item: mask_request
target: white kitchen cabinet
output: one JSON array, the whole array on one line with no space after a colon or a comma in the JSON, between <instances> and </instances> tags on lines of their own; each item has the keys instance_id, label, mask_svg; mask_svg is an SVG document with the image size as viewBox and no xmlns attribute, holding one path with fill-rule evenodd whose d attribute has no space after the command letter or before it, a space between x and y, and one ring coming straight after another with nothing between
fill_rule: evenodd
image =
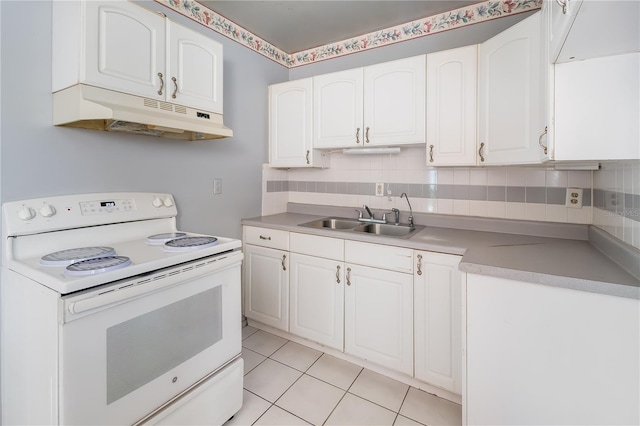
<instances>
[{"instance_id":1,"label":"white kitchen cabinet","mask_svg":"<svg viewBox=\"0 0 640 426\"><path fill-rule=\"evenodd\" d=\"M197 32L167 20L168 44L168 67L167 96L167 101L219 113L223 113L223 49L221 44Z\"/></svg>"},{"instance_id":2,"label":"white kitchen cabinet","mask_svg":"<svg viewBox=\"0 0 640 426\"><path fill-rule=\"evenodd\" d=\"M638 425L640 421L640 303L637 299L612 296L468 273L467 278L467 312L466 417L462 424L514 425L518 424L557 425L615 424Z\"/></svg>"},{"instance_id":3,"label":"white kitchen cabinet","mask_svg":"<svg viewBox=\"0 0 640 426\"><path fill-rule=\"evenodd\" d=\"M462 290L465 284L466 275L457 268L462 257L438 253L415 251L415 259L416 267L414 275L415 373L416 378L457 394L462 393L462 348L463 344L462 329Z\"/></svg>"},{"instance_id":4,"label":"white kitchen cabinet","mask_svg":"<svg viewBox=\"0 0 640 426\"><path fill-rule=\"evenodd\" d=\"M290 233L291 258L290 263L290 332L297 335L338 350L343 351L344 321L344 240L296 233Z\"/></svg>"},{"instance_id":5,"label":"white kitchen cabinet","mask_svg":"<svg viewBox=\"0 0 640 426\"><path fill-rule=\"evenodd\" d=\"M411 273L395 272L406 269L406 256L409 255L409 268L411 268L411 249L350 241L345 241L345 352L409 375L413 374L413 277Z\"/></svg>"},{"instance_id":6,"label":"white kitchen cabinet","mask_svg":"<svg viewBox=\"0 0 640 426\"><path fill-rule=\"evenodd\" d=\"M427 102L426 113L427 132L426 137L427 157L427 166L451 166L474 165L479 161L477 150L477 44L460 48L427 54L426 73Z\"/></svg>"},{"instance_id":7,"label":"white kitchen cabinet","mask_svg":"<svg viewBox=\"0 0 640 426\"><path fill-rule=\"evenodd\" d=\"M425 143L425 55L418 56L330 74L314 77L314 147L319 148L346 148L374 146L386 146Z\"/></svg>"},{"instance_id":8,"label":"white kitchen cabinet","mask_svg":"<svg viewBox=\"0 0 640 426\"><path fill-rule=\"evenodd\" d=\"M222 47L219 43L185 27L172 22L163 16L127 1L79 1L75 2L53 2L52 10L53 66L52 88L53 92L81 83L209 111L221 114L223 101L222 80Z\"/></svg>"},{"instance_id":9,"label":"white kitchen cabinet","mask_svg":"<svg viewBox=\"0 0 640 426\"><path fill-rule=\"evenodd\" d=\"M563 0L559 2L555 0L544 0L543 9L548 8L550 21L548 37L550 56L550 61L555 63L561 50L577 14L582 4L583 0Z\"/></svg>"},{"instance_id":10,"label":"white kitchen cabinet","mask_svg":"<svg viewBox=\"0 0 640 426\"><path fill-rule=\"evenodd\" d=\"M543 65L545 50L543 46L541 13L537 12L483 43L479 46L479 124L480 164L487 165L540 163L548 159L547 150L543 147L547 145L546 135L547 119L546 114L545 71Z\"/></svg>"},{"instance_id":11,"label":"white kitchen cabinet","mask_svg":"<svg viewBox=\"0 0 640 426\"><path fill-rule=\"evenodd\" d=\"M364 106L363 102L364 76L362 67L334 73L321 75L313 77L313 101L314 107L313 122L314 126L313 143L316 148L329 148L363 146L363 116Z\"/></svg>"},{"instance_id":12,"label":"white kitchen cabinet","mask_svg":"<svg viewBox=\"0 0 640 426\"><path fill-rule=\"evenodd\" d=\"M625 54L558 64L555 65L555 134L554 159L559 161L578 160L613 160L640 159L640 96L640 53Z\"/></svg>"},{"instance_id":13,"label":"white kitchen cabinet","mask_svg":"<svg viewBox=\"0 0 640 426\"><path fill-rule=\"evenodd\" d=\"M291 81L269 86L269 146L270 156L269 163L271 167L317 167L321 160L321 156L314 151L312 137L313 121L312 78Z\"/></svg>"},{"instance_id":14,"label":"white kitchen cabinet","mask_svg":"<svg viewBox=\"0 0 640 426\"><path fill-rule=\"evenodd\" d=\"M285 331L289 330L289 269L288 232L252 227L244 227L244 287L245 313L246 317Z\"/></svg>"},{"instance_id":15,"label":"white kitchen cabinet","mask_svg":"<svg viewBox=\"0 0 640 426\"><path fill-rule=\"evenodd\" d=\"M553 6L551 42L552 48L552 62L561 63L636 52L640 51L640 2L636 1L618 0L597 1L569 0L566 14L562 14L562 8ZM615 17L614 21L608 22L606 17ZM595 28L603 28L603 31L596 31ZM555 0L546 0L555 4Z\"/></svg>"}]
</instances>

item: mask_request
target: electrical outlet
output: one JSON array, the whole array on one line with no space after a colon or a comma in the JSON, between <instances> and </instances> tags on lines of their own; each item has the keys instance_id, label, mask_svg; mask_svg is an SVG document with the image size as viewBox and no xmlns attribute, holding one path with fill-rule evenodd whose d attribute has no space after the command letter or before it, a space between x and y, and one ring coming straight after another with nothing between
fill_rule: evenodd
<instances>
[{"instance_id":1,"label":"electrical outlet","mask_svg":"<svg viewBox=\"0 0 640 426\"><path fill-rule=\"evenodd\" d=\"M384 183L376 183L375 190L375 196L380 196L380 197L384 196Z\"/></svg>"},{"instance_id":2,"label":"electrical outlet","mask_svg":"<svg viewBox=\"0 0 640 426\"><path fill-rule=\"evenodd\" d=\"M213 194L216 195L222 194L222 179L220 178L214 178L213 183Z\"/></svg>"},{"instance_id":3,"label":"electrical outlet","mask_svg":"<svg viewBox=\"0 0 640 426\"><path fill-rule=\"evenodd\" d=\"M579 188L567 188L566 191L566 204L565 202L566 207L577 208L581 208L583 203L583 189Z\"/></svg>"}]
</instances>

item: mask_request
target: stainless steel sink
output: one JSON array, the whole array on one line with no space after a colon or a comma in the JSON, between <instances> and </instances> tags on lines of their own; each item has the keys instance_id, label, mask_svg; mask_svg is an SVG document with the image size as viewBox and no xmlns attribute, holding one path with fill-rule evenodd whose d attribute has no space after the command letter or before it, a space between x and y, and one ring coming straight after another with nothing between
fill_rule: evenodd
<instances>
[{"instance_id":1,"label":"stainless steel sink","mask_svg":"<svg viewBox=\"0 0 640 426\"><path fill-rule=\"evenodd\" d=\"M298 225L300 226L321 229L325 229L360 232L369 234L400 238L409 238L419 231L425 228L421 225L412 226L408 224L399 224L397 225L389 223L368 223L359 221L355 219L335 217L328 217Z\"/></svg>"},{"instance_id":2,"label":"stainless steel sink","mask_svg":"<svg viewBox=\"0 0 640 426\"><path fill-rule=\"evenodd\" d=\"M332 217L328 217L326 218L299 225L301 226L324 229L347 230L356 228L362 224L362 223L355 219Z\"/></svg>"},{"instance_id":3,"label":"stainless steel sink","mask_svg":"<svg viewBox=\"0 0 640 426\"><path fill-rule=\"evenodd\" d=\"M354 229L355 231L378 235L394 237L408 238L414 233L424 228L422 225L417 225L411 226L407 224L401 224L397 225L393 224L385 224L369 223Z\"/></svg>"}]
</instances>

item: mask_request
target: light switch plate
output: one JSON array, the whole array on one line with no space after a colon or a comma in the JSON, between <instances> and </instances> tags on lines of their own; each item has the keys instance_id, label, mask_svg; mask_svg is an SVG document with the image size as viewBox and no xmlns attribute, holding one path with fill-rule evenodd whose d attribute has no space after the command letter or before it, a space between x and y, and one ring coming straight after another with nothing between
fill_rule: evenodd
<instances>
[{"instance_id":1,"label":"light switch plate","mask_svg":"<svg viewBox=\"0 0 640 426\"><path fill-rule=\"evenodd\" d=\"M213 194L216 195L222 194L222 179L220 178L214 178L213 184L214 182L213 189Z\"/></svg>"}]
</instances>

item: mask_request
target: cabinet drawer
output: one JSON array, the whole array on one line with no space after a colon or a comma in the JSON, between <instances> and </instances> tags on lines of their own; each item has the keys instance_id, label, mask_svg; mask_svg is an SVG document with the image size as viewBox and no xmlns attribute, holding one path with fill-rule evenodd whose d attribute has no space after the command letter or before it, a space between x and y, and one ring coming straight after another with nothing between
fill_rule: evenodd
<instances>
[{"instance_id":1,"label":"cabinet drawer","mask_svg":"<svg viewBox=\"0 0 640 426\"><path fill-rule=\"evenodd\" d=\"M285 231L262 228L247 226L244 227L245 244L249 244L289 251L289 232Z\"/></svg>"},{"instance_id":2,"label":"cabinet drawer","mask_svg":"<svg viewBox=\"0 0 640 426\"><path fill-rule=\"evenodd\" d=\"M313 256L340 261L344 261L344 240L334 238L311 235L295 233L290 233L290 251Z\"/></svg>"},{"instance_id":3,"label":"cabinet drawer","mask_svg":"<svg viewBox=\"0 0 640 426\"><path fill-rule=\"evenodd\" d=\"M413 273L413 261L412 263L413 250L406 248L358 242L347 240L345 242L345 262L402 272L407 273Z\"/></svg>"}]
</instances>

